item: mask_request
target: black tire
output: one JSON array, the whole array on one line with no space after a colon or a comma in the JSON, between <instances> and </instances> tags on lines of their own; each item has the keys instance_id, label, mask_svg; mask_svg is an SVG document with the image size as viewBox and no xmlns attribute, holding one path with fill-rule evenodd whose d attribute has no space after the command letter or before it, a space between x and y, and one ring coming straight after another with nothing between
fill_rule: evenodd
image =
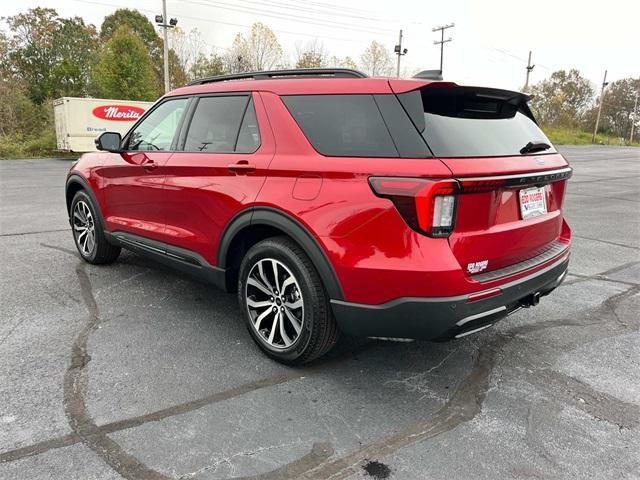
<instances>
[{"instance_id":1,"label":"black tire","mask_svg":"<svg viewBox=\"0 0 640 480\"><path fill-rule=\"evenodd\" d=\"M292 365L310 362L328 352L335 344L338 338L339 332L330 307L329 299L322 282L312 262L300 246L287 237L272 237L258 243L249 249L241 263L238 282L238 296L242 314L248 329L254 340L267 355L279 362ZM279 264L280 272L285 277L290 273L294 278L295 283L285 288L286 292L281 292L285 301L285 295L292 295L286 300L298 302L301 294L302 312L298 313L303 320L297 337L290 346L274 346L257 330L253 321L256 310L251 314L248 304L248 295L254 301L254 296L250 294L247 284L250 272L255 275L260 261L273 263L273 259ZM274 330L277 319L270 322ZM286 320L286 315L282 312L282 318ZM287 306L293 303L282 303ZM284 279L280 285L285 285ZM293 328L290 321L288 326ZM261 307L268 309L272 307Z\"/></svg>"},{"instance_id":2,"label":"black tire","mask_svg":"<svg viewBox=\"0 0 640 480\"><path fill-rule=\"evenodd\" d=\"M121 249L120 247L110 244L104 234L104 227L97 207L89 195L85 191L81 190L75 194L71 204L70 213L72 232L77 250L83 259L90 264L108 264L114 262L119 256ZM77 222L83 223L79 219L73 218L77 208L84 208L85 204L90 213L90 218L88 218L94 240L90 248L82 244L85 237L81 237L76 227Z\"/></svg>"}]
</instances>

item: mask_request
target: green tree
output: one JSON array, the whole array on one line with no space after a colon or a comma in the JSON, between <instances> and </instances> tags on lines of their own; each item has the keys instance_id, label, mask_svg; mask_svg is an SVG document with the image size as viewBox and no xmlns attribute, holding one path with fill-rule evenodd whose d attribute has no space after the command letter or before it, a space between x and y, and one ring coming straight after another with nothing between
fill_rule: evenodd
<instances>
[{"instance_id":1,"label":"green tree","mask_svg":"<svg viewBox=\"0 0 640 480\"><path fill-rule=\"evenodd\" d=\"M632 119L636 95L640 94L640 78L625 78L613 82L605 89L603 105L599 127L599 131L605 132L614 136L628 138L630 133ZM587 112L584 117L583 128L591 131L594 127L600 98L597 98L593 105Z\"/></svg>"},{"instance_id":2,"label":"green tree","mask_svg":"<svg viewBox=\"0 0 640 480\"><path fill-rule=\"evenodd\" d=\"M188 78L187 73L183 68L180 60L177 54L173 49L169 49L169 67L170 89L178 88L184 86L188 82ZM161 89L162 91L164 88L164 81L163 81ZM164 70L161 77L164 78Z\"/></svg>"},{"instance_id":3,"label":"green tree","mask_svg":"<svg viewBox=\"0 0 640 480\"><path fill-rule=\"evenodd\" d=\"M154 72L148 52L141 38L129 30L127 26L121 26L113 34L104 47L92 72L92 77L96 93L100 97L107 98L133 100L153 100L159 96L158 87L154 77Z\"/></svg>"},{"instance_id":4,"label":"green tree","mask_svg":"<svg viewBox=\"0 0 640 480\"><path fill-rule=\"evenodd\" d=\"M201 53L196 59L189 70L189 79L193 80L210 76L221 75L225 73L224 60L220 56L213 54L208 57Z\"/></svg>"},{"instance_id":5,"label":"green tree","mask_svg":"<svg viewBox=\"0 0 640 480\"><path fill-rule=\"evenodd\" d=\"M8 53L6 57L11 74L22 79L27 87L28 96L36 103L41 103L47 98L51 96L51 83L50 72L56 62L54 51L54 35L60 24L57 12L52 9L38 7L5 19L12 36L8 42Z\"/></svg>"},{"instance_id":6,"label":"green tree","mask_svg":"<svg viewBox=\"0 0 640 480\"><path fill-rule=\"evenodd\" d=\"M54 97L67 96L83 96L87 94L89 88L90 74L90 68L93 62L98 46L97 33L93 25L85 25L81 18L76 17L69 19L62 19L59 27L54 34L54 43L58 60L51 70L52 92Z\"/></svg>"},{"instance_id":7,"label":"green tree","mask_svg":"<svg viewBox=\"0 0 640 480\"><path fill-rule=\"evenodd\" d=\"M37 104L41 104L47 99L68 95L81 96L87 94L90 62L96 48L96 31L92 25L85 25L84 21L78 17L67 19L60 18L54 9L36 8L5 19L12 37L6 39L6 51L1 60L8 74L24 83L28 97Z\"/></svg>"},{"instance_id":8,"label":"green tree","mask_svg":"<svg viewBox=\"0 0 640 480\"><path fill-rule=\"evenodd\" d=\"M108 42L120 27L125 26L133 33L138 35L151 55L161 55L157 58L162 58L162 52L163 44L154 26L148 18L138 11L133 9L118 9L113 13L105 17L100 29L100 37L103 42Z\"/></svg>"},{"instance_id":9,"label":"green tree","mask_svg":"<svg viewBox=\"0 0 640 480\"><path fill-rule=\"evenodd\" d=\"M573 128L579 126L587 109L591 104L594 94L593 88L588 80L580 75L579 71L574 68L568 71L562 70L554 72L551 77L536 84L531 88L532 99L530 105L540 123L545 126L556 127L569 127Z\"/></svg>"},{"instance_id":10,"label":"green tree","mask_svg":"<svg viewBox=\"0 0 640 480\"><path fill-rule=\"evenodd\" d=\"M118 9L112 14L106 17L101 26L100 37L103 42L107 42L117 32L120 27L125 26L134 34L140 38L146 48L154 73L155 81L158 92L162 92L164 88L164 75L163 58L164 42L158 34L153 23L144 15L135 9ZM169 48L169 75L172 88L183 86L186 82L187 76L180 57L174 50Z\"/></svg>"}]
</instances>

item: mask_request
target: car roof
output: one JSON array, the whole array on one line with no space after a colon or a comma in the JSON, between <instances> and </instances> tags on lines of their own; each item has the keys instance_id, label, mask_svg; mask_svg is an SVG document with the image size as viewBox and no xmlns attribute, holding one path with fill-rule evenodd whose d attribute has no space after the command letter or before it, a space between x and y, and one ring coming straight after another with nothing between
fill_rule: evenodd
<instances>
[{"instance_id":1,"label":"car roof","mask_svg":"<svg viewBox=\"0 0 640 480\"><path fill-rule=\"evenodd\" d=\"M456 85L449 82L442 82L420 79L413 79L405 80L386 78L346 78L324 77L312 77L295 78L247 79L215 81L185 86L169 92L167 96L238 92L265 91L280 95L325 94L379 94L402 93L418 89L430 84L447 85Z\"/></svg>"}]
</instances>

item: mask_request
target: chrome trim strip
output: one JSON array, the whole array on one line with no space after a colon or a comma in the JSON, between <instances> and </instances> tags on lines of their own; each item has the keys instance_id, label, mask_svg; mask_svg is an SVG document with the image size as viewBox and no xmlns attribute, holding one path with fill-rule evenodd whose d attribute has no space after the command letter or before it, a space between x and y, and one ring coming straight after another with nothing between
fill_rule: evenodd
<instances>
[{"instance_id":1,"label":"chrome trim strip","mask_svg":"<svg viewBox=\"0 0 640 480\"><path fill-rule=\"evenodd\" d=\"M455 335L456 339L464 337L473 334L490 327L494 324L492 323L485 325L475 329L465 332Z\"/></svg>"},{"instance_id":2,"label":"chrome trim strip","mask_svg":"<svg viewBox=\"0 0 640 480\"><path fill-rule=\"evenodd\" d=\"M470 278L481 283L484 283L497 280L504 277L515 275L535 267L552 259L559 256L570 248L568 244L563 243L559 241L554 241L542 250L538 250L538 254L528 259L499 269L473 275Z\"/></svg>"},{"instance_id":3,"label":"chrome trim strip","mask_svg":"<svg viewBox=\"0 0 640 480\"><path fill-rule=\"evenodd\" d=\"M461 326L473 320L494 314L507 309L506 305L490 310L469 316L462 319L456 323L457 326Z\"/></svg>"},{"instance_id":4,"label":"chrome trim strip","mask_svg":"<svg viewBox=\"0 0 640 480\"><path fill-rule=\"evenodd\" d=\"M472 181L498 180L505 179L529 178L532 177L554 175L568 173L570 173L574 170L570 167L566 167L561 169L533 172L529 173L506 175L500 175L480 177L457 177L457 179L463 181L467 180Z\"/></svg>"}]
</instances>

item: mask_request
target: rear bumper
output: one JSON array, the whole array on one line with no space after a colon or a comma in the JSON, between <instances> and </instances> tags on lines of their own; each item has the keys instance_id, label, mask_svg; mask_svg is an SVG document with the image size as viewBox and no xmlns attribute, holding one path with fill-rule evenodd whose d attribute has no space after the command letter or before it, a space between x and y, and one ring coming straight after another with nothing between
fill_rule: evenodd
<instances>
[{"instance_id":1,"label":"rear bumper","mask_svg":"<svg viewBox=\"0 0 640 480\"><path fill-rule=\"evenodd\" d=\"M498 286L501 290L500 294L479 300L469 302L469 295L451 297L425 298L404 297L379 305L368 305L335 300L331 301L333 312L340 329L345 333L357 336L368 336L441 340L462 336L484 329L523 306L537 303L537 299L548 294L560 285L567 273L569 257L568 252L546 267L532 274Z\"/></svg>"}]
</instances>

